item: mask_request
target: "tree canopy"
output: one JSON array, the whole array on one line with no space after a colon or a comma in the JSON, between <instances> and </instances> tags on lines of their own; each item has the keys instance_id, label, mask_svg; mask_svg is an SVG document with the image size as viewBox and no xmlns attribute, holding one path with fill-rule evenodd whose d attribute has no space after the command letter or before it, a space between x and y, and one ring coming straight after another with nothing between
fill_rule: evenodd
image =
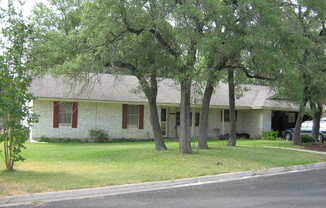
<instances>
[{"instance_id":1,"label":"tree canopy","mask_svg":"<svg viewBox=\"0 0 326 208\"><path fill-rule=\"evenodd\" d=\"M192 153L190 142L190 100L192 83L196 82L205 83L204 93L201 110L199 148L208 148L207 143L208 113L210 98L218 81L223 77L229 81L230 94L230 115L232 125L230 131L230 145L235 145L236 129L234 98L237 83L256 82L247 79L269 80L268 83L278 87L280 94L298 103L304 109L309 102L316 112L325 98L325 88L316 86L324 86L325 80L325 1L321 0L310 1L306 0L295 1L289 0L246 1L222 0L157 1L147 0L67 0L48 0L49 4L37 3L32 19L34 24L33 43L29 54L31 59L30 66L38 73L63 74L75 81L85 80L90 73L97 74L105 73L132 74L139 79L139 89L143 91L149 102L154 135L158 142L156 150L166 149L160 131L156 101L158 85L161 78L174 78L181 86L180 121L180 153Z\"/></svg>"}]
</instances>

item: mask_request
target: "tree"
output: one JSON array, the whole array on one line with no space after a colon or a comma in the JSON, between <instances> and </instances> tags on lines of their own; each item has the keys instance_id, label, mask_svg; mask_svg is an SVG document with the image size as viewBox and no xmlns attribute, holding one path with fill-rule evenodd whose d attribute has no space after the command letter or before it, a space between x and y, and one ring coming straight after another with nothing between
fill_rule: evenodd
<instances>
[{"instance_id":1,"label":"tree","mask_svg":"<svg viewBox=\"0 0 326 208\"><path fill-rule=\"evenodd\" d=\"M306 0L306 4L314 10L313 15L314 17L312 21L316 24L315 26L315 30L311 38L313 42L311 59L309 65L309 66L314 72L312 79L311 88L312 94L309 101L311 112L313 119L313 128L312 135L316 141L321 141L319 132L320 128L320 121L323 109L323 103L326 99L326 87L324 83L326 82L326 62L325 58L326 52L326 29L325 25L326 19L326 15L325 13L326 5L324 1L320 6Z\"/></svg>"},{"instance_id":2,"label":"tree","mask_svg":"<svg viewBox=\"0 0 326 208\"><path fill-rule=\"evenodd\" d=\"M323 83L325 82L325 54L326 50L325 39L325 17L326 2L317 0L313 1L284 1L283 9L286 11L287 15L285 30L289 33L289 40L292 44L294 53L289 54L288 58L294 68L289 71L284 71L286 78L282 84L283 88L282 93L300 106L293 139L293 144L301 144L300 132L303 115L308 112L307 106L309 102L313 112L317 112L320 111L320 105L325 98L325 88ZM317 140L319 122L318 115L315 119L314 135Z\"/></svg>"},{"instance_id":3,"label":"tree","mask_svg":"<svg viewBox=\"0 0 326 208\"><path fill-rule=\"evenodd\" d=\"M7 170L12 171L16 162L25 160L24 159L21 154L21 150L26 147L22 144L28 139L28 127L21 122L25 120L27 124L31 123L35 117L30 112L27 103L31 101L32 97L26 92L31 80L28 69L26 66L26 55L27 39L31 31L29 26L25 23L21 11L15 8L13 0L9 0L7 8L2 10L1 19L1 24L2 26L1 35L5 41L1 43L2 52L0 58L0 89L1 93L0 98L0 125L2 125L2 130L0 127L0 141L4 146L2 157L3 157Z\"/></svg>"},{"instance_id":4,"label":"tree","mask_svg":"<svg viewBox=\"0 0 326 208\"><path fill-rule=\"evenodd\" d=\"M40 68L44 68L48 71L52 69L58 74L68 74L73 77L79 77L78 75L92 72L97 74L106 73L131 74L137 77L139 81L139 88L145 95L148 100L150 108L150 116L152 128L155 139L155 150L167 150L161 131L156 101L158 90L158 85L160 78L166 76L174 66L171 56L165 54L161 45L156 41L155 37L160 35L156 34L153 28L157 23L162 29L168 30L164 21L159 24L159 10L153 7L145 1L134 1L134 5L124 1L98 1L83 3L79 1L77 6L74 1L61 12L65 18L59 18L43 5L39 4L39 9L36 14L36 18L39 23L40 31L43 27L47 28L41 32L41 37L35 41L33 52L35 57L35 61ZM40 21L47 13L51 13L51 19L45 23L53 21L54 24L46 25ZM52 5L60 11L62 6L68 2L59 2L53 1ZM47 56L51 58L44 61L44 52L48 54L53 53L59 56ZM79 12L79 19L74 17ZM57 66L54 69L51 65Z\"/></svg>"},{"instance_id":5,"label":"tree","mask_svg":"<svg viewBox=\"0 0 326 208\"><path fill-rule=\"evenodd\" d=\"M172 10L171 14L172 20L169 24L174 24L173 30L172 32L175 42L169 44L167 52L174 56L178 64L177 73L177 77L174 78L179 81L181 88L181 97L180 106L181 110L180 115L180 139L179 152L182 154L191 154L192 152L190 136L190 107L191 87L194 75L196 76L195 66L197 62L198 43L203 34L204 20L204 16L202 12L202 1L175 1L177 2L168 4ZM164 18L168 19L169 15Z\"/></svg>"},{"instance_id":6,"label":"tree","mask_svg":"<svg viewBox=\"0 0 326 208\"><path fill-rule=\"evenodd\" d=\"M225 42L228 38L226 36L224 32L224 24L226 20L223 15L223 13L225 10L225 4L221 1L202 1L201 7L200 11L203 13L203 17L201 21L201 37L198 42L198 53L201 58L198 64L202 65L202 74L201 79L205 80L205 86L203 95L200 115L199 130L199 138L198 145L200 149L207 149L208 147L207 141L208 129L208 119L210 102L214 89L221 77L220 72L227 64L228 59L233 56L232 52L229 50L228 46L225 46Z\"/></svg>"},{"instance_id":7,"label":"tree","mask_svg":"<svg viewBox=\"0 0 326 208\"><path fill-rule=\"evenodd\" d=\"M146 5L146 2L135 2L135 4L129 4L124 1L116 2L112 0L111 8L106 11L111 14L113 18L107 22L108 33L112 35L111 40L101 40L102 43L107 44L107 48L96 55L99 61L105 64L106 69L111 71L115 68L123 68L127 69L129 73L137 77L139 81L140 89L145 95L148 100L150 108L150 116L152 128L155 139L155 150L164 150L168 149L165 145L160 126L156 101L158 90L158 85L160 78L166 76L174 66L173 61L170 56L166 55L161 45L157 43L153 34L153 30L148 30L145 28L155 23L160 24L157 22L159 13L157 9L150 4ZM100 15L93 15L97 12L92 7L87 16L88 24L92 25L92 28L99 26L104 27L101 23L105 17L106 13L97 13ZM99 1L93 7L103 8L105 1ZM93 37L99 41L101 37ZM99 23L98 25L94 25L94 22ZM160 27L165 27L161 23ZM147 11L143 11L146 7ZM97 48L98 46L92 47Z\"/></svg>"},{"instance_id":8,"label":"tree","mask_svg":"<svg viewBox=\"0 0 326 208\"><path fill-rule=\"evenodd\" d=\"M149 12L153 18L151 22L145 22L147 27L143 27L138 24L138 27L132 26L128 21L124 21L128 31L137 34L139 34L145 31L149 31L169 56L173 57L173 60L176 64L176 68L173 78L180 82L181 90L181 99L180 106L181 110L180 115L180 139L179 152L182 154L191 154L192 152L190 141L190 104L191 86L193 78L195 75L195 66L197 58L197 48L196 48L201 32L203 25L199 23L202 17L198 1L145 1L145 10ZM130 1L131 5L133 5L138 1Z\"/></svg>"},{"instance_id":9,"label":"tree","mask_svg":"<svg viewBox=\"0 0 326 208\"><path fill-rule=\"evenodd\" d=\"M208 148L207 141L208 117L209 104L212 93L217 81L218 74L223 70L227 70L228 74L230 114L230 131L229 144L233 146L236 142L235 92L235 86L241 82L239 78L235 83L234 76L243 77L238 75L243 73L249 78L271 80L278 76L283 62L280 47L275 43L280 42L280 31L279 33L281 14L281 10L276 1L255 1L251 2L239 1L224 1L206 1L205 11L207 15L205 35L202 39L204 47L200 48L206 52L200 52L205 54L207 63L207 77L206 86L202 103L200 125L199 147L204 149ZM244 82L244 77L241 81Z\"/></svg>"},{"instance_id":10,"label":"tree","mask_svg":"<svg viewBox=\"0 0 326 208\"><path fill-rule=\"evenodd\" d=\"M168 56L172 57L176 68L174 78L180 83L181 89L181 99L180 106L181 110L180 115L180 139L179 152L182 154L191 154L192 152L190 141L190 104L191 86L193 78L195 75L195 66L197 59L197 49L196 47L201 34L203 25L201 24L202 14L200 11L199 1L140 1L142 4L141 10L146 12L150 15L151 19L147 18L142 18L132 22L131 19L123 18L127 31L139 35L145 32L149 32L161 46L165 51ZM130 1L129 2L121 1L123 5L129 5L132 9L139 1ZM124 6L121 11L121 16L126 18L125 10ZM128 16L135 16L136 13L129 13Z\"/></svg>"},{"instance_id":11,"label":"tree","mask_svg":"<svg viewBox=\"0 0 326 208\"><path fill-rule=\"evenodd\" d=\"M310 107L312 111L313 115L313 124L312 135L315 139L316 143L318 141L323 141L320 138L320 133L319 135L320 129L320 122L323 109L323 106L321 102L317 102L319 103L311 104L310 103ZM323 140L326 138L322 138Z\"/></svg>"}]
</instances>

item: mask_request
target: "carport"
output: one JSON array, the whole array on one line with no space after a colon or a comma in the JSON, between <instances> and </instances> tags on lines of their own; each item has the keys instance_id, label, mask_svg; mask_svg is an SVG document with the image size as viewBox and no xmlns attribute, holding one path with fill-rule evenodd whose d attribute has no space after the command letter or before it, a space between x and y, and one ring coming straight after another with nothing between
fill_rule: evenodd
<instances>
[{"instance_id":1,"label":"carport","mask_svg":"<svg viewBox=\"0 0 326 208\"><path fill-rule=\"evenodd\" d=\"M292 128L295 126L296 119L298 114L298 112L296 112L290 111L292 112L286 111L272 111L272 130L277 131L280 133L285 129Z\"/></svg>"}]
</instances>

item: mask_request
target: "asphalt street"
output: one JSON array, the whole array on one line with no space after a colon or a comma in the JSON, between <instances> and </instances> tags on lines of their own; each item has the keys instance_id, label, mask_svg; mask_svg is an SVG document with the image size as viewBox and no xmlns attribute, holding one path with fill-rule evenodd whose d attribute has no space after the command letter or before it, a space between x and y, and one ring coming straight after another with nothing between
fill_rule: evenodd
<instances>
[{"instance_id":1,"label":"asphalt street","mask_svg":"<svg viewBox=\"0 0 326 208\"><path fill-rule=\"evenodd\" d=\"M43 203L41 202L35 202L31 205L15 206L18 207L46 207L50 208L65 207L72 207L81 208L85 207L126 208L164 208L176 208L221 207L225 208L232 207L265 207L263 208L276 207L288 208L291 207L318 207L322 208L326 207L326 168L322 169L312 170L307 171L293 172L271 176L251 177L244 179L234 181L185 186L178 188L166 189L111 196L105 196Z\"/></svg>"}]
</instances>

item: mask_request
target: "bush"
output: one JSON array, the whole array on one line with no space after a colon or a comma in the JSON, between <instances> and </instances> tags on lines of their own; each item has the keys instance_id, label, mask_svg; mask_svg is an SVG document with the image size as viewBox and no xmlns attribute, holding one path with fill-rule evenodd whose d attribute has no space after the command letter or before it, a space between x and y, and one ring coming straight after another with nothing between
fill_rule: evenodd
<instances>
[{"instance_id":1,"label":"bush","mask_svg":"<svg viewBox=\"0 0 326 208\"><path fill-rule=\"evenodd\" d=\"M315 142L315 138L313 136L309 135L301 135L301 142L304 143L310 143Z\"/></svg>"},{"instance_id":2,"label":"bush","mask_svg":"<svg viewBox=\"0 0 326 208\"><path fill-rule=\"evenodd\" d=\"M39 142L56 143L83 143L88 141L80 139L63 138L50 138L43 136L42 137L35 139Z\"/></svg>"},{"instance_id":3,"label":"bush","mask_svg":"<svg viewBox=\"0 0 326 208\"><path fill-rule=\"evenodd\" d=\"M196 136L192 136L191 139L191 143L193 143L197 144L199 140L200 139Z\"/></svg>"},{"instance_id":4,"label":"bush","mask_svg":"<svg viewBox=\"0 0 326 208\"><path fill-rule=\"evenodd\" d=\"M218 138L220 140L228 140L229 138L229 134L227 133L225 134L220 134Z\"/></svg>"},{"instance_id":5,"label":"bush","mask_svg":"<svg viewBox=\"0 0 326 208\"><path fill-rule=\"evenodd\" d=\"M104 143L109 141L109 136L107 131L102 129L91 129L89 132L89 136L91 137L91 141L95 143Z\"/></svg>"},{"instance_id":6,"label":"bush","mask_svg":"<svg viewBox=\"0 0 326 208\"><path fill-rule=\"evenodd\" d=\"M246 133L237 133L237 139L250 139L250 134Z\"/></svg>"},{"instance_id":7,"label":"bush","mask_svg":"<svg viewBox=\"0 0 326 208\"><path fill-rule=\"evenodd\" d=\"M239 139L249 139L250 137L251 136L247 133L236 133L236 138ZM218 138L220 140L227 140L229 139L229 135L227 132L226 134L222 135L224 134L220 134Z\"/></svg>"},{"instance_id":8,"label":"bush","mask_svg":"<svg viewBox=\"0 0 326 208\"><path fill-rule=\"evenodd\" d=\"M262 132L262 136L261 139L264 140L281 140L283 139L278 136L279 134L279 132L277 131L269 131L267 132Z\"/></svg>"}]
</instances>

